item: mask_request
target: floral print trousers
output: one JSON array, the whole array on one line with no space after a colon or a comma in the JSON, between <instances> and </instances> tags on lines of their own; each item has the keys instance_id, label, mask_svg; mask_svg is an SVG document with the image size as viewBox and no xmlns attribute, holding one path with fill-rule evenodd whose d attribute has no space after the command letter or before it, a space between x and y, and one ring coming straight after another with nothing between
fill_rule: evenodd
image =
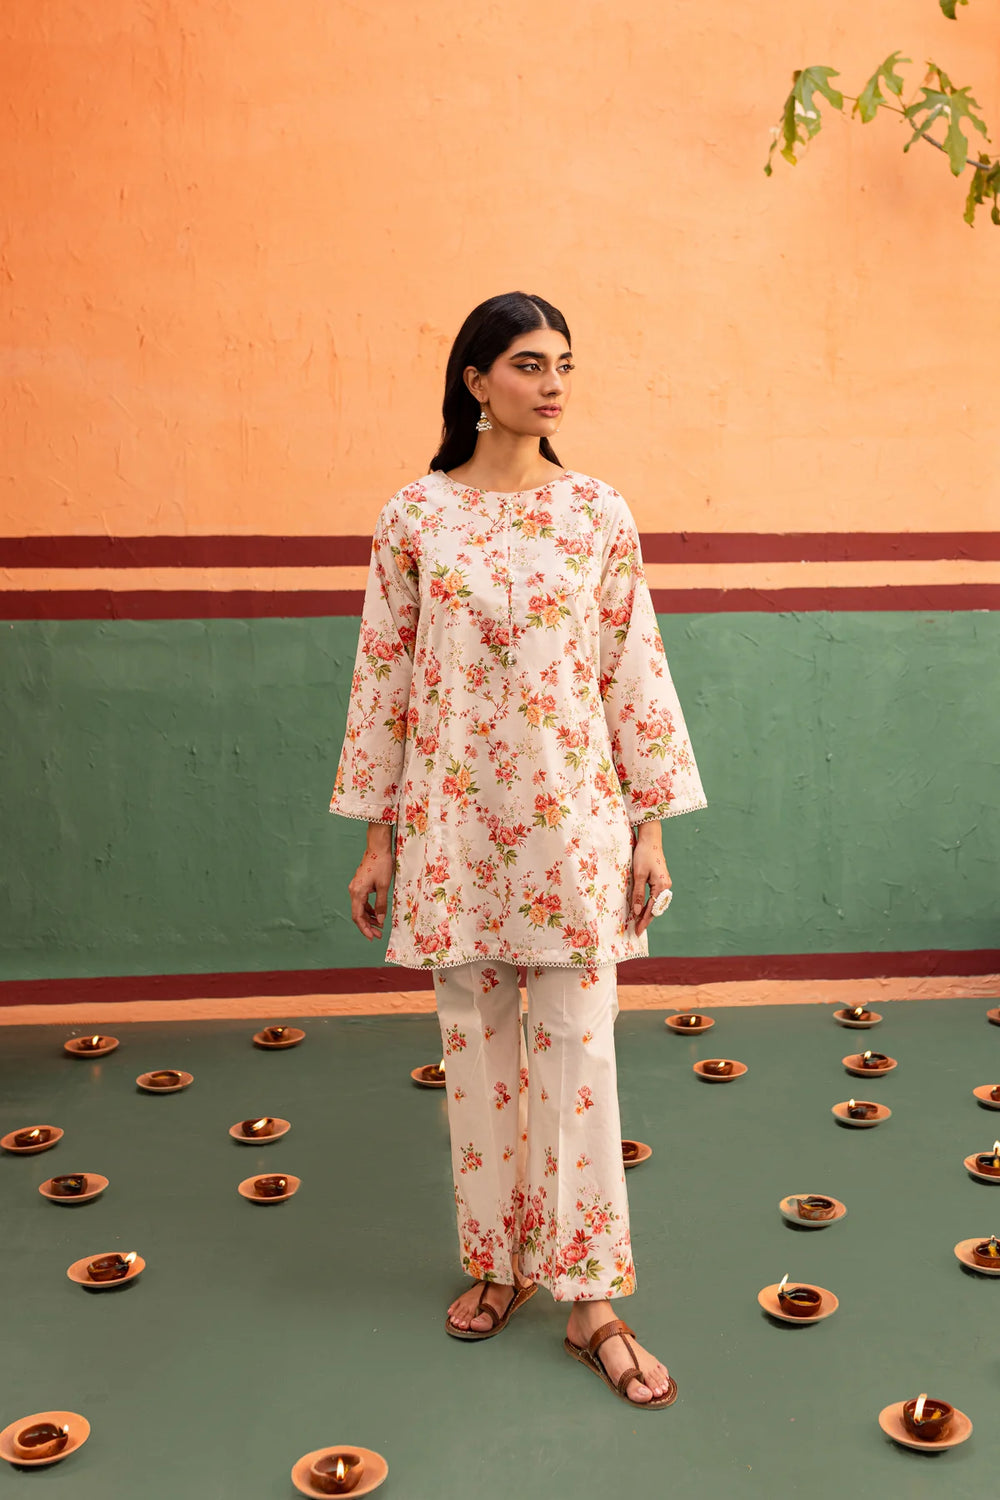
<instances>
[{"instance_id":1,"label":"floral print trousers","mask_svg":"<svg viewBox=\"0 0 1000 1500\"><path fill-rule=\"evenodd\" d=\"M525 1040L517 965L492 960L433 969L434 985L443 1046L461 1265L474 1279L514 1284L511 1255L518 1252L520 1277L547 1286L555 1301L608 1299L632 1294L636 1288L622 1154L614 1037L618 1007L615 963L588 968L526 967L528 1044Z\"/></svg>"}]
</instances>

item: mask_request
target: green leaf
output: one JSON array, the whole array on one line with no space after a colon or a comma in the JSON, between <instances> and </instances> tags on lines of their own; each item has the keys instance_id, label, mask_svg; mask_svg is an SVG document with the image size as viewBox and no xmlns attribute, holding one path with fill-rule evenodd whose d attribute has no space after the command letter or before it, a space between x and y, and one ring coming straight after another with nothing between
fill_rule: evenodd
<instances>
[{"instance_id":1,"label":"green leaf","mask_svg":"<svg viewBox=\"0 0 1000 1500\"><path fill-rule=\"evenodd\" d=\"M962 172L968 157L968 142L959 124L964 119L989 140L984 121L972 112L980 107L970 94L968 88L954 89L945 75L935 68L938 75L948 86L946 91L924 87L921 91L924 97L905 108L903 112L915 128L913 135L903 148L905 152L941 118L948 123L943 145L949 157L952 174L957 176ZM918 116L926 115L918 124Z\"/></svg>"},{"instance_id":2,"label":"green leaf","mask_svg":"<svg viewBox=\"0 0 1000 1500\"><path fill-rule=\"evenodd\" d=\"M993 160L987 155L981 153L972 173L972 178L966 200L963 218L970 226L974 226L975 210L992 195L993 201L990 218L994 224L1000 224L1000 205L997 200L1000 195L1000 160Z\"/></svg>"},{"instance_id":3,"label":"green leaf","mask_svg":"<svg viewBox=\"0 0 1000 1500\"><path fill-rule=\"evenodd\" d=\"M813 96L818 92L837 109L843 109L843 95L829 83L830 77L839 76L838 70L824 66L814 66L793 72L793 86L784 103L780 125L775 130L764 172L771 176L772 169L770 159L776 149L792 165L797 164L796 147L804 145L819 132L822 122Z\"/></svg>"},{"instance_id":4,"label":"green leaf","mask_svg":"<svg viewBox=\"0 0 1000 1500\"><path fill-rule=\"evenodd\" d=\"M867 123L875 117L879 104L887 103L879 87L881 80L894 95L901 96L904 80L895 70L899 63L910 63L913 59L901 57L898 51L886 58L869 80L855 102L852 113L860 114L863 123Z\"/></svg>"},{"instance_id":5,"label":"green leaf","mask_svg":"<svg viewBox=\"0 0 1000 1500\"><path fill-rule=\"evenodd\" d=\"M956 19L956 4L967 4L969 0L938 0L942 11L947 18L954 20Z\"/></svg>"}]
</instances>

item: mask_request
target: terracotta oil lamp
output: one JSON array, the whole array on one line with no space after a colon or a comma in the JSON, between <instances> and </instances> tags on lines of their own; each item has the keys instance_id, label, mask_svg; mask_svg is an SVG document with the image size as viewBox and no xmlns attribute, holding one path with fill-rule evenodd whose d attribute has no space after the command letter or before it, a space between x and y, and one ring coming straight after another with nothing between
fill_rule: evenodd
<instances>
[{"instance_id":1,"label":"terracotta oil lamp","mask_svg":"<svg viewBox=\"0 0 1000 1500\"><path fill-rule=\"evenodd\" d=\"M14 1137L14 1144L19 1147L27 1147L40 1145L45 1143L51 1138L52 1132L48 1127L36 1127L16 1133Z\"/></svg>"},{"instance_id":2,"label":"terracotta oil lamp","mask_svg":"<svg viewBox=\"0 0 1000 1500\"><path fill-rule=\"evenodd\" d=\"M861 1058L861 1066L867 1069L879 1070L888 1066L890 1060L886 1054L868 1049L863 1054Z\"/></svg>"},{"instance_id":3,"label":"terracotta oil lamp","mask_svg":"<svg viewBox=\"0 0 1000 1500\"><path fill-rule=\"evenodd\" d=\"M811 1288L800 1286L786 1286L788 1278L786 1273L778 1287L777 1295L780 1308L783 1313L797 1317L812 1317L819 1311L822 1305L821 1295Z\"/></svg>"},{"instance_id":4,"label":"terracotta oil lamp","mask_svg":"<svg viewBox=\"0 0 1000 1500\"><path fill-rule=\"evenodd\" d=\"M49 1421L41 1421L29 1425L15 1435L12 1444L15 1454L21 1458L39 1459L54 1456L64 1449L69 1439L69 1427L65 1424L60 1427Z\"/></svg>"},{"instance_id":5,"label":"terracotta oil lamp","mask_svg":"<svg viewBox=\"0 0 1000 1500\"><path fill-rule=\"evenodd\" d=\"M283 1176L272 1175L255 1178L253 1184L253 1192L260 1197L272 1198L283 1196L287 1190L288 1186L287 1178Z\"/></svg>"},{"instance_id":6,"label":"terracotta oil lamp","mask_svg":"<svg viewBox=\"0 0 1000 1500\"><path fill-rule=\"evenodd\" d=\"M863 1021L871 1019L871 1012L862 1005L853 1008L847 1012L847 1018L854 1021Z\"/></svg>"},{"instance_id":7,"label":"terracotta oil lamp","mask_svg":"<svg viewBox=\"0 0 1000 1500\"><path fill-rule=\"evenodd\" d=\"M241 1124L241 1129L244 1135L250 1137L267 1137L273 1134L275 1127L275 1120L271 1117L262 1117L255 1120L244 1120Z\"/></svg>"},{"instance_id":8,"label":"terracotta oil lamp","mask_svg":"<svg viewBox=\"0 0 1000 1500\"><path fill-rule=\"evenodd\" d=\"M272 1025L264 1028L262 1034L265 1040L272 1042L278 1042L283 1040L288 1029L287 1026L280 1026Z\"/></svg>"},{"instance_id":9,"label":"terracotta oil lamp","mask_svg":"<svg viewBox=\"0 0 1000 1500\"><path fill-rule=\"evenodd\" d=\"M445 1061L443 1057L438 1065L429 1065L424 1068L423 1075L426 1081L433 1082L440 1082L446 1079Z\"/></svg>"},{"instance_id":10,"label":"terracotta oil lamp","mask_svg":"<svg viewBox=\"0 0 1000 1500\"><path fill-rule=\"evenodd\" d=\"M912 1435L924 1440L934 1440L944 1436L954 1414L954 1408L948 1403L928 1396L925 1392L917 1398L903 1403L902 1417L905 1428Z\"/></svg>"},{"instance_id":11,"label":"terracotta oil lamp","mask_svg":"<svg viewBox=\"0 0 1000 1500\"><path fill-rule=\"evenodd\" d=\"M972 1258L978 1264L983 1265L995 1270L1000 1270L1000 1244L995 1235L991 1235L989 1239L972 1246Z\"/></svg>"},{"instance_id":12,"label":"terracotta oil lamp","mask_svg":"<svg viewBox=\"0 0 1000 1500\"><path fill-rule=\"evenodd\" d=\"M874 1118L878 1113L878 1105L869 1101L857 1101L850 1099L847 1106L847 1113L851 1118L862 1119Z\"/></svg>"},{"instance_id":13,"label":"terracotta oil lamp","mask_svg":"<svg viewBox=\"0 0 1000 1500\"><path fill-rule=\"evenodd\" d=\"M671 1018L675 1024L694 1029L700 1028L704 1023L705 1017L697 1013L680 1013Z\"/></svg>"},{"instance_id":14,"label":"terracotta oil lamp","mask_svg":"<svg viewBox=\"0 0 1000 1500\"><path fill-rule=\"evenodd\" d=\"M86 1268L87 1276L94 1282L106 1283L123 1279L127 1276L130 1269L136 1258L137 1252L133 1251L124 1256L116 1252L101 1256L90 1262Z\"/></svg>"},{"instance_id":15,"label":"terracotta oil lamp","mask_svg":"<svg viewBox=\"0 0 1000 1500\"><path fill-rule=\"evenodd\" d=\"M731 1061L723 1059L711 1059L705 1061L703 1064L704 1071L714 1076L726 1076L732 1073L733 1065Z\"/></svg>"},{"instance_id":16,"label":"terracotta oil lamp","mask_svg":"<svg viewBox=\"0 0 1000 1500\"><path fill-rule=\"evenodd\" d=\"M353 1452L345 1451L327 1454L318 1459L310 1468L310 1478L315 1487L325 1494L346 1494L355 1488L360 1480L364 1471L364 1463L361 1455Z\"/></svg>"},{"instance_id":17,"label":"terracotta oil lamp","mask_svg":"<svg viewBox=\"0 0 1000 1500\"><path fill-rule=\"evenodd\" d=\"M976 1154L975 1167L978 1172L988 1176L1000 1178L1000 1139L994 1143L992 1152Z\"/></svg>"},{"instance_id":18,"label":"terracotta oil lamp","mask_svg":"<svg viewBox=\"0 0 1000 1500\"><path fill-rule=\"evenodd\" d=\"M105 1044L106 1040L100 1033L92 1036L84 1038L80 1038L77 1043L78 1049L86 1051L93 1051L100 1050Z\"/></svg>"},{"instance_id":19,"label":"terracotta oil lamp","mask_svg":"<svg viewBox=\"0 0 1000 1500\"><path fill-rule=\"evenodd\" d=\"M637 1143L632 1141L623 1143L622 1150L623 1160L633 1160L639 1155L639 1149Z\"/></svg>"},{"instance_id":20,"label":"terracotta oil lamp","mask_svg":"<svg viewBox=\"0 0 1000 1500\"><path fill-rule=\"evenodd\" d=\"M990 1098L996 1102L1000 1102L1000 1084L998 1084L993 1086L990 1092Z\"/></svg>"},{"instance_id":21,"label":"terracotta oil lamp","mask_svg":"<svg viewBox=\"0 0 1000 1500\"><path fill-rule=\"evenodd\" d=\"M797 1210L799 1217L806 1220L817 1221L827 1220L833 1217L836 1211L836 1205L833 1199L822 1195L807 1195L797 1199Z\"/></svg>"},{"instance_id":22,"label":"terracotta oil lamp","mask_svg":"<svg viewBox=\"0 0 1000 1500\"><path fill-rule=\"evenodd\" d=\"M86 1174L80 1173L64 1174L52 1178L50 1184L50 1191L57 1196L74 1197L85 1192L87 1183Z\"/></svg>"},{"instance_id":23,"label":"terracotta oil lamp","mask_svg":"<svg viewBox=\"0 0 1000 1500\"><path fill-rule=\"evenodd\" d=\"M175 1087L182 1082L181 1073L175 1070L160 1070L149 1073L147 1083L155 1088L170 1088Z\"/></svg>"}]
</instances>

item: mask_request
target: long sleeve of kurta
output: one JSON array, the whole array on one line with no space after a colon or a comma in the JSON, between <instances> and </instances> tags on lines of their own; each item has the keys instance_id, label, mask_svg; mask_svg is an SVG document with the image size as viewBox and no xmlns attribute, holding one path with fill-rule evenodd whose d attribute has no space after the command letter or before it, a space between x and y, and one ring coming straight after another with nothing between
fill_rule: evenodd
<instances>
[{"instance_id":1,"label":"long sleeve of kurta","mask_svg":"<svg viewBox=\"0 0 1000 1500\"><path fill-rule=\"evenodd\" d=\"M406 538L404 508L396 497L382 509L376 524L350 695L345 735L329 810L348 817L390 823L395 821L403 767L408 709L419 608L417 565Z\"/></svg>"},{"instance_id":2,"label":"long sleeve of kurta","mask_svg":"<svg viewBox=\"0 0 1000 1500\"><path fill-rule=\"evenodd\" d=\"M614 490L602 558L600 601L600 688L615 764L630 824L681 814L707 805L679 701L673 683L643 567L637 526L623 498Z\"/></svg>"}]
</instances>

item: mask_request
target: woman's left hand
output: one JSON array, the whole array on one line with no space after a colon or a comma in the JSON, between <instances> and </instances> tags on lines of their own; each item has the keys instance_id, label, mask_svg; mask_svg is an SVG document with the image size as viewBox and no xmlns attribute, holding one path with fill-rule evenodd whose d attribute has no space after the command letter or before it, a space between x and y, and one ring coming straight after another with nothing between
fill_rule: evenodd
<instances>
[{"instance_id":1,"label":"woman's left hand","mask_svg":"<svg viewBox=\"0 0 1000 1500\"><path fill-rule=\"evenodd\" d=\"M672 883L660 843L652 840L647 841L640 838L633 851L630 901L632 918L635 922L635 931L637 936L644 932L652 918L649 908L660 892L671 887ZM649 887L649 906L646 905L646 888L647 882Z\"/></svg>"}]
</instances>

